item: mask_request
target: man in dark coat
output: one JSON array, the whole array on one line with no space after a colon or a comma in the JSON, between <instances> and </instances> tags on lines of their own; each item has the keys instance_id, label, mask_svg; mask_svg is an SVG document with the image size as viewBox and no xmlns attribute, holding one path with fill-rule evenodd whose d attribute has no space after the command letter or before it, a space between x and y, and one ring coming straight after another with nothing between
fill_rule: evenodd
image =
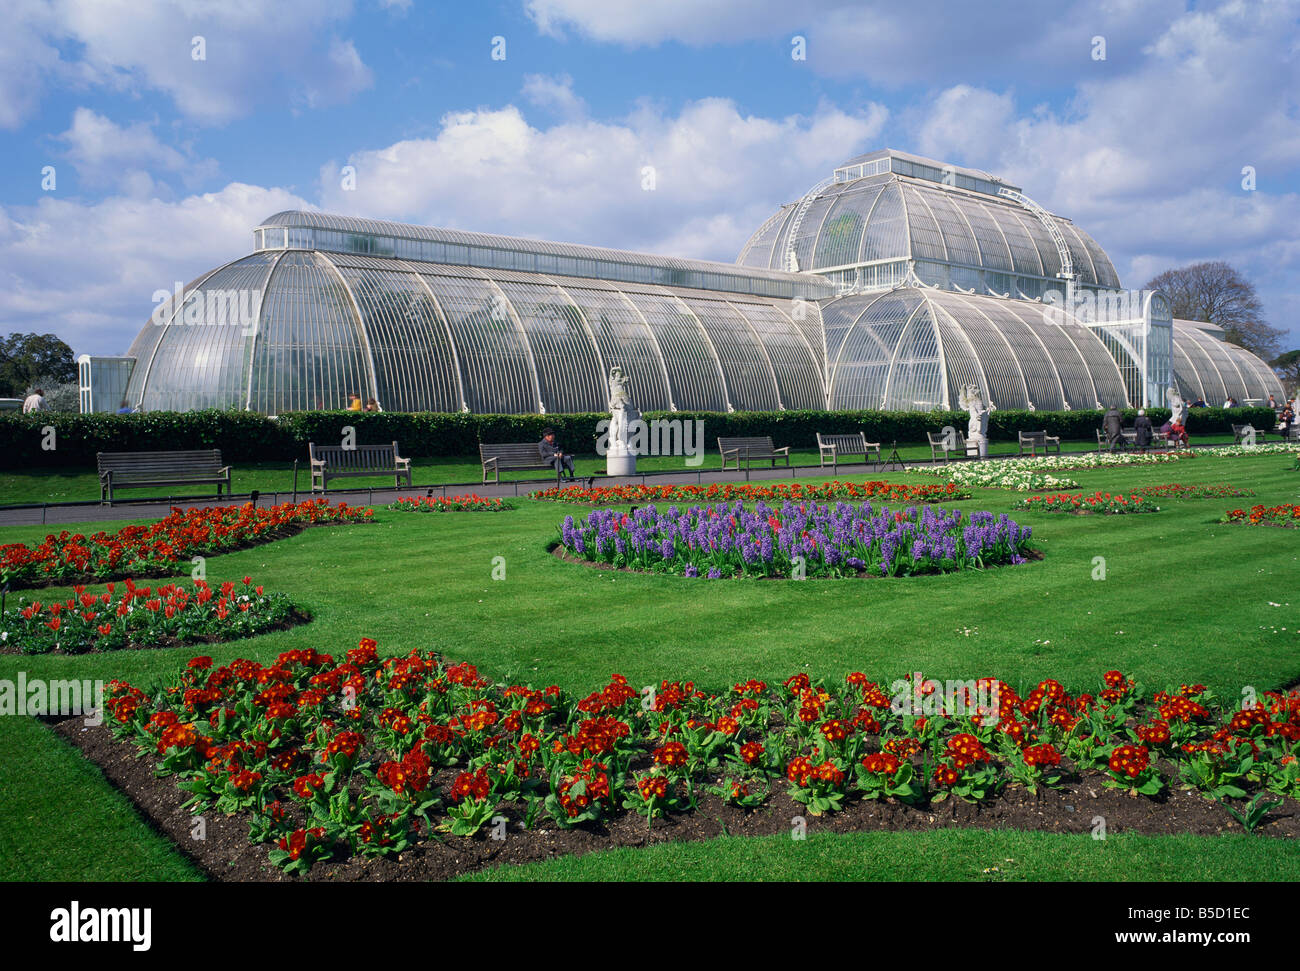
<instances>
[{"instance_id":1,"label":"man in dark coat","mask_svg":"<svg viewBox=\"0 0 1300 971\"><path fill-rule=\"evenodd\" d=\"M1135 420L1135 445L1144 452L1151 445L1153 437L1153 430L1151 421L1146 415L1145 410L1140 409Z\"/></svg>"},{"instance_id":2,"label":"man in dark coat","mask_svg":"<svg viewBox=\"0 0 1300 971\"><path fill-rule=\"evenodd\" d=\"M1110 444L1110 448L1112 452L1122 445L1123 440L1121 415L1116 407L1112 405L1106 413L1103 422L1103 429L1105 436Z\"/></svg>"},{"instance_id":3,"label":"man in dark coat","mask_svg":"<svg viewBox=\"0 0 1300 971\"><path fill-rule=\"evenodd\" d=\"M563 470L567 471L571 480L575 478L573 462L573 456L562 451L556 443L554 430L548 426L544 431L542 440L538 444L538 450L543 460L555 467L558 481Z\"/></svg>"}]
</instances>

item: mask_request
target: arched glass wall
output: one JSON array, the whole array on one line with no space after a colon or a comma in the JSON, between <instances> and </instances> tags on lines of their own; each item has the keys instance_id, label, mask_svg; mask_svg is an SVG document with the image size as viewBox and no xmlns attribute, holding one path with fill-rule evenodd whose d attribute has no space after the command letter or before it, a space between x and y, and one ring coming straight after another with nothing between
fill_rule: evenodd
<instances>
[{"instance_id":1,"label":"arched glass wall","mask_svg":"<svg viewBox=\"0 0 1300 971\"><path fill-rule=\"evenodd\" d=\"M145 410L184 410L202 407L246 407L265 412L346 407L350 394L377 399L384 410L563 413L606 410L608 369L618 364L627 376L634 403L644 410L771 410L824 407L820 348L807 338L819 320L816 303L798 302L805 320L795 321L792 301L738 293L600 280L289 249L259 252L213 272L187 288L179 302L168 300L132 345L137 364L128 395ZM215 311L227 298L252 309L244 326L230 325Z\"/></svg>"},{"instance_id":2,"label":"arched glass wall","mask_svg":"<svg viewBox=\"0 0 1300 971\"><path fill-rule=\"evenodd\" d=\"M862 287L890 286L899 263L915 262L917 275L929 285L1036 298L1049 286L1058 286L1061 260L1056 242L1035 215L1010 199L914 179L887 172L852 181L831 184L805 205L791 203L762 225L742 250L737 262L746 267L776 270L787 269L791 231L798 269L828 275L837 283ZM1092 237L1065 218L1052 216L1071 259L1077 285L1118 289L1120 281L1111 261Z\"/></svg>"},{"instance_id":3,"label":"arched glass wall","mask_svg":"<svg viewBox=\"0 0 1300 971\"><path fill-rule=\"evenodd\" d=\"M956 407L962 385L978 385L999 408L1042 410L1091 409L1108 402L1122 403L1127 400L1117 364L1093 333L1079 322L1048 313L1045 305L924 288L902 288L884 293L846 296L829 302L822 308L827 340L830 409L920 410Z\"/></svg>"},{"instance_id":4,"label":"arched glass wall","mask_svg":"<svg viewBox=\"0 0 1300 971\"><path fill-rule=\"evenodd\" d=\"M1230 397L1242 404L1265 404L1270 394L1280 403L1284 396L1280 380L1264 361L1239 346L1225 342L1191 322L1175 319L1173 323L1173 365L1174 383L1180 394L1189 401L1202 400L1209 406L1221 406Z\"/></svg>"}]
</instances>

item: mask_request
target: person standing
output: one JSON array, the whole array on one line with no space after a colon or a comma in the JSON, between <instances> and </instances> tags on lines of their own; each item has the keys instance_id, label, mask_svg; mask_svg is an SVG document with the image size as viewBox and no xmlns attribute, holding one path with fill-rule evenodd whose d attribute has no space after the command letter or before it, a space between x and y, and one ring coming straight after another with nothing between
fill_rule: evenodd
<instances>
[{"instance_id":1,"label":"person standing","mask_svg":"<svg viewBox=\"0 0 1300 971\"><path fill-rule=\"evenodd\" d=\"M22 410L23 414L28 414L45 409L45 402L43 388L36 387L24 400Z\"/></svg>"},{"instance_id":2,"label":"person standing","mask_svg":"<svg viewBox=\"0 0 1300 971\"><path fill-rule=\"evenodd\" d=\"M363 405L360 396L354 393L349 395L349 403L347 409L348 411L357 412L363 411Z\"/></svg>"},{"instance_id":3,"label":"person standing","mask_svg":"<svg viewBox=\"0 0 1300 971\"><path fill-rule=\"evenodd\" d=\"M1122 445L1122 419L1118 409L1113 404L1106 413L1103 422L1103 431L1110 445L1110 450L1113 452Z\"/></svg>"}]
</instances>

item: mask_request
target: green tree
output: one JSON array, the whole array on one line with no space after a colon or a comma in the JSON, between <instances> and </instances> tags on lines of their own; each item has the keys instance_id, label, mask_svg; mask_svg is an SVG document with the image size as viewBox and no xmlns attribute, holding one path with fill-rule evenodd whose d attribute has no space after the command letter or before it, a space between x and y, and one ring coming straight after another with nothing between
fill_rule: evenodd
<instances>
[{"instance_id":1,"label":"green tree","mask_svg":"<svg viewBox=\"0 0 1300 971\"><path fill-rule=\"evenodd\" d=\"M1267 361L1279 352L1279 341L1284 332L1269 325L1265 319L1253 284L1242 274L1224 261L1210 261L1165 271L1147 282L1145 289L1160 289L1167 295L1175 318L1212 323L1224 329L1226 340L1243 347Z\"/></svg>"},{"instance_id":2,"label":"green tree","mask_svg":"<svg viewBox=\"0 0 1300 971\"><path fill-rule=\"evenodd\" d=\"M1278 372L1288 395L1293 394L1300 385L1300 348L1282 353L1271 362L1272 367Z\"/></svg>"},{"instance_id":3,"label":"green tree","mask_svg":"<svg viewBox=\"0 0 1300 971\"><path fill-rule=\"evenodd\" d=\"M77 368L71 348L53 334L44 335L14 333L0 340L0 396L11 397L20 395L38 378L73 384L77 379Z\"/></svg>"}]
</instances>

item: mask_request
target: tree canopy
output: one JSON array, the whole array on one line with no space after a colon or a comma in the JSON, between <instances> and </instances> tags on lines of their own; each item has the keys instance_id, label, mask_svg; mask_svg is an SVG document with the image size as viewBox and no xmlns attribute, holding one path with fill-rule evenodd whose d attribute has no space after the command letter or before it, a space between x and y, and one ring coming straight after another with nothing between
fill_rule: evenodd
<instances>
[{"instance_id":1,"label":"tree canopy","mask_svg":"<svg viewBox=\"0 0 1300 971\"><path fill-rule=\"evenodd\" d=\"M21 396L35 379L54 379L63 384L77 381L77 368L71 347L52 334L13 333L0 339L0 396L7 397Z\"/></svg>"},{"instance_id":2,"label":"tree canopy","mask_svg":"<svg viewBox=\"0 0 1300 971\"><path fill-rule=\"evenodd\" d=\"M1223 261L1210 261L1165 271L1147 282L1145 289L1160 289L1168 296L1174 318L1212 323L1224 329L1226 340L1243 347L1265 360L1273 359L1280 350L1279 342L1284 333L1266 322L1253 284L1235 268Z\"/></svg>"}]
</instances>

